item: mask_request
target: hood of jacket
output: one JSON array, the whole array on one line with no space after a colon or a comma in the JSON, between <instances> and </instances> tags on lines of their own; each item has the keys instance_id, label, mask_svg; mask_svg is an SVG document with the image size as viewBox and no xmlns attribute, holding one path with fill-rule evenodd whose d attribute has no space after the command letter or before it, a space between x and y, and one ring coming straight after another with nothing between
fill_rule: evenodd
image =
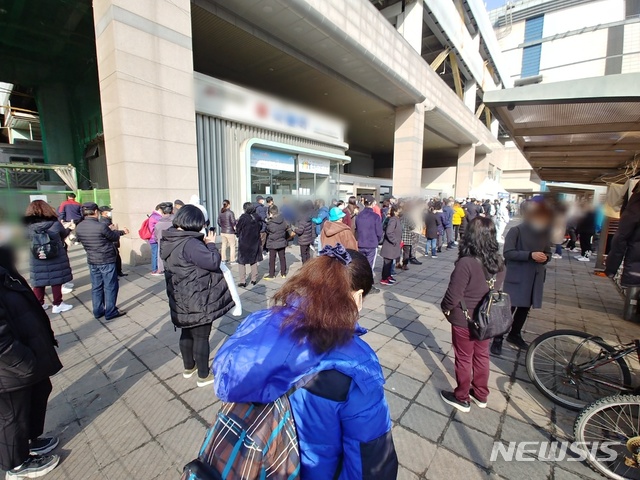
<instances>
[{"instance_id":1,"label":"hood of jacket","mask_svg":"<svg viewBox=\"0 0 640 480\"><path fill-rule=\"evenodd\" d=\"M357 324L352 342L321 354L316 353L308 343L294 340L285 330L281 330L282 321L291 313L290 307L269 309L253 313L242 322L236 331L219 350L213 363L216 395L224 402L243 402L270 403L285 393L304 377L319 371L334 369L350 377L365 394L384 383L377 357L371 348L358 337L367 332Z\"/></svg>"},{"instance_id":2,"label":"hood of jacket","mask_svg":"<svg viewBox=\"0 0 640 480\"><path fill-rule=\"evenodd\" d=\"M170 227L170 228L162 232L162 238L161 259L166 260L176 248L182 247L186 242L193 238L201 240L205 237L201 232L195 232L179 230L174 227Z\"/></svg>"},{"instance_id":3,"label":"hood of jacket","mask_svg":"<svg viewBox=\"0 0 640 480\"><path fill-rule=\"evenodd\" d=\"M327 237L332 237L338 235L342 232L347 231L351 232L351 228L341 220L334 222L330 221L325 223L323 227L324 232Z\"/></svg>"},{"instance_id":4,"label":"hood of jacket","mask_svg":"<svg viewBox=\"0 0 640 480\"><path fill-rule=\"evenodd\" d=\"M269 222L276 224L281 224L285 222L285 221L284 217L280 214L277 215L269 219Z\"/></svg>"},{"instance_id":5,"label":"hood of jacket","mask_svg":"<svg viewBox=\"0 0 640 480\"><path fill-rule=\"evenodd\" d=\"M48 218L44 217L36 216L24 216L24 224L27 225L43 224L47 229L51 227L54 223L58 221L57 219Z\"/></svg>"}]
</instances>

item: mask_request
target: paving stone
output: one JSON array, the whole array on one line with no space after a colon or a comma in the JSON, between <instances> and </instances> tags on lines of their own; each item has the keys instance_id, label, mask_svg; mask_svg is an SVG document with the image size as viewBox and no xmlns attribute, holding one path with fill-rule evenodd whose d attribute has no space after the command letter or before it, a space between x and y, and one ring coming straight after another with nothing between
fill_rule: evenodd
<instances>
[{"instance_id":1,"label":"paving stone","mask_svg":"<svg viewBox=\"0 0 640 480\"><path fill-rule=\"evenodd\" d=\"M482 409L477 408L473 402L471 402L472 410L469 414L456 413L455 421L480 431L492 437L495 436L496 433L500 424L501 417L501 413L496 412L488 408Z\"/></svg>"},{"instance_id":2,"label":"paving stone","mask_svg":"<svg viewBox=\"0 0 640 480\"><path fill-rule=\"evenodd\" d=\"M385 394L390 410L391 420L395 422L399 419L406 409L410 402L410 401L392 392L387 391Z\"/></svg>"},{"instance_id":3,"label":"paving stone","mask_svg":"<svg viewBox=\"0 0 640 480\"><path fill-rule=\"evenodd\" d=\"M493 438L490 436L470 428L458 422L453 421L449 426L446 432L442 445L455 452L464 458L468 459L481 466L486 467L490 466L490 460L493 444ZM455 416L462 415L458 411Z\"/></svg>"},{"instance_id":4,"label":"paving stone","mask_svg":"<svg viewBox=\"0 0 640 480\"><path fill-rule=\"evenodd\" d=\"M385 388L402 396L409 399L413 399L423 385L423 383L405 375L396 372L387 378Z\"/></svg>"},{"instance_id":5,"label":"paving stone","mask_svg":"<svg viewBox=\"0 0 640 480\"><path fill-rule=\"evenodd\" d=\"M437 447L435 443L430 442L400 426L393 427L393 437L400 465L420 475L425 471L431 462L436 452Z\"/></svg>"},{"instance_id":6,"label":"paving stone","mask_svg":"<svg viewBox=\"0 0 640 480\"><path fill-rule=\"evenodd\" d=\"M430 480L455 479L464 477L465 480L487 480L489 476L486 471L469 461L459 456L459 455L444 448L440 447L437 451L434 458L429 467L426 474L426 478Z\"/></svg>"},{"instance_id":7,"label":"paving stone","mask_svg":"<svg viewBox=\"0 0 640 480\"><path fill-rule=\"evenodd\" d=\"M438 441L445 429L449 421L448 417L435 412L419 405L413 403L400 420L401 425L414 431L422 437L430 440L434 442Z\"/></svg>"}]
</instances>

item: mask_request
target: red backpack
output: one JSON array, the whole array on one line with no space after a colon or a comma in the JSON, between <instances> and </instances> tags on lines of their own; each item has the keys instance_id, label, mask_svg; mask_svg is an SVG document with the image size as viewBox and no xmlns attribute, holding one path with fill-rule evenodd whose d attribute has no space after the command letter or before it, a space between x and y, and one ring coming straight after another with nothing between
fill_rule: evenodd
<instances>
[{"instance_id":1,"label":"red backpack","mask_svg":"<svg viewBox=\"0 0 640 480\"><path fill-rule=\"evenodd\" d=\"M144 240L150 240L152 236L152 235L149 224L150 220L150 217L147 217L142 223L142 224L138 232L140 238Z\"/></svg>"}]
</instances>

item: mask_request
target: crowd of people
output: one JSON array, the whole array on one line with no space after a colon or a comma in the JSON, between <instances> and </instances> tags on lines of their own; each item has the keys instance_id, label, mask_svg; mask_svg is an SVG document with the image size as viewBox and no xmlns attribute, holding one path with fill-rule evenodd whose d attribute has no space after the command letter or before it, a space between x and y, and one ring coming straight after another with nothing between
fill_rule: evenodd
<instances>
[{"instance_id":1,"label":"crowd of people","mask_svg":"<svg viewBox=\"0 0 640 480\"><path fill-rule=\"evenodd\" d=\"M519 207L523 220L503 235L516 209L512 202L446 198L422 199L387 199L379 204L372 195L327 203L322 200L294 203L285 198L278 206L271 196L244 203L238 217L227 199L213 221L196 195L188 202L161 202L143 222L138 235L149 243L152 275L165 278L171 322L180 330L179 344L185 380L195 376L198 388L214 384L217 396L227 402L270 403L287 394L299 437L302 478L396 478L398 463L393 442L389 409L384 396L384 378L377 356L360 336L366 331L357 324L364 297L377 291L374 282L387 289L396 283L396 275L448 249L459 252L441 308L452 327L456 389L441 392L442 401L463 412L470 412L471 402L484 409L488 403L489 354L502 355L503 336L478 341L469 331L468 314L473 317L492 285L510 295L514 323L503 339L518 349L528 348L522 332L531 308L541 308L546 266L563 248L574 249L579 238L582 258L590 259L593 234L597 233L597 214L587 205L577 215L539 196ZM72 271L67 252L71 235L85 249L90 273L93 317L109 321L126 314L117 305L119 276L125 276L118 250L120 238L130 231L113 223L110 208L90 202L79 204L71 194L57 211L41 199L31 202L24 218L30 243L30 284L17 273L13 252L6 241L0 241L0 437L0 467L8 471L7 478L36 478L55 468L60 458L50 454L59 443L56 437L42 437L51 377L62 368L55 350L56 343L46 311L45 287L52 287L53 313L68 312L73 306L62 301L64 292L71 289ZM258 264L268 256L268 271L262 280L287 279L268 309L250 314L217 353L211 371L209 338L215 321L235 308L235 289L258 284ZM289 277L286 250L292 244L298 248L303 266ZM237 265L238 278L230 283L227 266ZM376 274L376 256L381 255L381 270ZM619 265L625 254L615 256Z\"/></svg>"}]
</instances>

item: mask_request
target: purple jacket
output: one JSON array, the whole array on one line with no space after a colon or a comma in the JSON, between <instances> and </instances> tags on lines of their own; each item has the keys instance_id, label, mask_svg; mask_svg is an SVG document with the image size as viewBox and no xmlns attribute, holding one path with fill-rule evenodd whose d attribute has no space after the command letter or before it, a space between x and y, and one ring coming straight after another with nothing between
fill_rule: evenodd
<instances>
[{"instance_id":1,"label":"purple jacket","mask_svg":"<svg viewBox=\"0 0 640 480\"><path fill-rule=\"evenodd\" d=\"M158 222L162 217L158 212L154 211L149 217L149 229L152 234L150 240L149 238L149 243L152 244L157 244L158 242L156 238L155 237L155 227Z\"/></svg>"},{"instance_id":2,"label":"purple jacket","mask_svg":"<svg viewBox=\"0 0 640 480\"><path fill-rule=\"evenodd\" d=\"M356 234L359 248L369 249L373 248L377 248L383 236L381 217L370 208L367 207L358 214L355 219L356 225Z\"/></svg>"}]
</instances>

